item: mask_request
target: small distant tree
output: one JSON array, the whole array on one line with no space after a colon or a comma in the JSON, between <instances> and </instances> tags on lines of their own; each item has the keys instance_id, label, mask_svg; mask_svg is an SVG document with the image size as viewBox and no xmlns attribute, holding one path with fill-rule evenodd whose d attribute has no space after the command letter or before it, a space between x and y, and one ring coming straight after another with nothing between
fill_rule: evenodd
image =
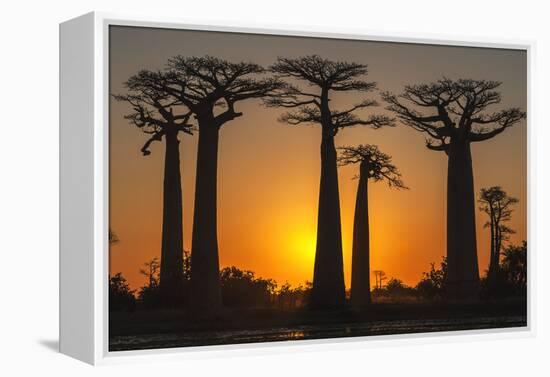
<instances>
[{"instance_id":1,"label":"small distant tree","mask_svg":"<svg viewBox=\"0 0 550 377\"><path fill-rule=\"evenodd\" d=\"M375 276L375 289L382 289L383 287L383 281L387 279L386 274L384 271L380 270L376 270L372 272Z\"/></svg>"},{"instance_id":2,"label":"small distant tree","mask_svg":"<svg viewBox=\"0 0 550 377\"><path fill-rule=\"evenodd\" d=\"M327 60L315 54L297 58L278 58L277 62L270 67L277 77L289 80L283 88L279 89L276 95L268 97L266 102L267 106L295 109L280 116L280 121L295 126L306 124L312 124L320 126L322 138L320 151L321 163L321 172L319 197L317 237L311 305L318 308L341 306L345 300L345 291L343 267L341 224L337 168L337 156L334 139L338 132L349 127L362 125L377 128L393 125L393 120L384 115L359 116L359 111L369 109L377 106L376 100L366 99L344 110L331 109L331 96L335 93L350 92L369 93L376 90L376 83L364 80L368 72L367 65L358 63Z\"/></svg>"},{"instance_id":3,"label":"small distant tree","mask_svg":"<svg viewBox=\"0 0 550 377\"><path fill-rule=\"evenodd\" d=\"M135 306L135 302L134 291L130 289L129 285L123 275L120 272L109 278L109 311L130 311L134 310Z\"/></svg>"},{"instance_id":4,"label":"small distant tree","mask_svg":"<svg viewBox=\"0 0 550 377\"><path fill-rule=\"evenodd\" d=\"M422 298L432 300L440 300L446 298L446 284L447 266L446 259L444 256L438 269L435 267L435 263L431 263L430 271L423 273L423 277L417 285L416 288L418 295Z\"/></svg>"},{"instance_id":5,"label":"small distant tree","mask_svg":"<svg viewBox=\"0 0 550 377\"><path fill-rule=\"evenodd\" d=\"M359 164L359 180L356 199L353 234L352 258L351 305L358 307L371 303L370 274L370 244L368 186L369 180L373 182L386 181L391 188L406 189L398 169L392 162L391 156L381 152L377 146L368 144L355 147L348 146L339 148L341 152L338 161L340 167L352 164Z\"/></svg>"},{"instance_id":6,"label":"small distant tree","mask_svg":"<svg viewBox=\"0 0 550 377\"><path fill-rule=\"evenodd\" d=\"M148 281L148 284L150 287L159 285L158 284L158 273L160 266L158 260L156 257L145 263L144 264L144 268L140 269L140 273L146 277Z\"/></svg>"},{"instance_id":7,"label":"small distant tree","mask_svg":"<svg viewBox=\"0 0 550 377\"><path fill-rule=\"evenodd\" d=\"M500 257L503 241L508 240L510 234L515 232L503 223L510 221L514 203L518 203L518 199L508 196L506 192L499 186L495 186L487 188L481 188L479 198L480 210L487 214L489 219L483 226L490 229L490 256L488 274L488 279L493 279L498 275L500 266Z\"/></svg>"},{"instance_id":8,"label":"small distant tree","mask_svg":"<svg viewBox=\"0 0 550 377\"><path fill-rule=\"evenodd\" d=\"M140 269L140 273L146 277L148 283L141 288L138 293L138 298L141 303L148 309L157 308L162 305L159 289L159 272L160 266L157 258L156 257L145 263L144 262L144 267Z\"/></svg>"}]
</instances>

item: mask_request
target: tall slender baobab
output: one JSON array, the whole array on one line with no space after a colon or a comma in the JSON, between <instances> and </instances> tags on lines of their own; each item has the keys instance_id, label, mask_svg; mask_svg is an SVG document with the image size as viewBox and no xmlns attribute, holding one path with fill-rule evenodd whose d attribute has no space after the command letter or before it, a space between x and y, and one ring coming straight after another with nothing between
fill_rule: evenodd
<instances>
[{"instance_id":1,"label":"tall slender baobab","mask_svg":"<svg viewBox=\"0 0 550 377\"><path fill-rule=\"evenodd\" d=\"M483 226L490 228L490 256L488 272L488 277L493 280L497 275L500 269L500 254L503 241L507 240L508 236L515 231L503 224L510 220L513 211L512 206L518 202L518 198L510 197L499 185L487 188L481 188L478 201L480 205L480 210L484 212L489 216L489 220Z\"/></svg>"},{"instance_id":2,"label":"tall slender baobab","mask_svg":"<svg viewBox=\"0 0 550 377\"><path fill-rule=\"evenodd\" d=\"M510 108L490 113L486 112L486 108L501 102L501 95L496 90L502 83L493 81L464 79L452 80L444 78L434 83L406 86L402 94L398 95L384 92L383 97L388 104L388 109L394 112L404 124L416 130L427 134L426 147L432 150L445 152L448 158L447 203L447 261L448 265L447 292L449 299L477 299L479 285L479 275L476 242L474 185L470 144L491 139L525 118L527 114L518 108Z\"/></svg>"},{"instance_id":3,"label":"tall slender baobab","mask_svg":"<svg viewBox=\"0 0 550 377\"><path fill-rule=\"evenodd\" d=\"M376 145L360 145L356 147L340 147L341 153L338 159L339 166L359 163L359 180L356 199L353 233L351 290L351 304L355 307L361 307L371 303L370 276L370 247L369 224L368 193L368 181L386 181L391 188L406 189L398 169L393 165L391 156L381 152Z\"/></svg>"},{"instance_id":4,"label":"tall slender baobab","mask_svg":"<svg viewBox=\"0 0 550 377\"><path fill-rule=\"evenodd\" d=\"M345 110L336 111L330 108L330 97L333 92L347 92L354 91L366 93L376 90L376 83L362 80L367 74L367 66L362 64L327 60L315 55L296 58L281 58L269 68L279 77L306 84L299 87L290 82L278 91L278 95L267 99L266 105L297 109L281 116L280 120L291 125L312 124L320 124L322 135L320 152L321 156L321 165L316 252L311 303L313 307L326 308L338 306L344 303L345 298L340 211L337 168L337 155L334 142L335 136L341 129L357 125L365 125L377 128L394 124L389 117L381 115L372 115L362 118L355 112L378 105L375 100L365 100Z\"/></svg>"},{"instance_id":5,"label":"tall slender baobab","mask_svg":"<svg viewBox=\"0 0 550 377\"><path fill-rule=\"evenodd\" d=\"M178 136L180 132L191 134L192 127L188 121L192 113L182 106L182 102L170 96L164 89L167 84L167 77L166 73L143 70L129 78L125 85L128 90L128 94L115 96L116 100L128 102L132 108L132 112L124 117L150 137L140 150L145 157L151 153L149 148L154 141L165 141L165 150L163 194L163 211L162 238L159 287L164 305L173 305L181 300L181 290L183 263L182 207L182 191L181 186L179 140Z\"/></svg>"},{"instance_id":6,"label":"tall slender baobab","mask_svg":"<svg viewBox=\"0 0 550 377\"><path fill-rule=\"evenodd\" d=\"M221 306L221 293L219 275L218 242L217 233L217 172L219 133L222 126L244 114L235 110L235 104L248 99L261 98L268 95L281 86L281 81L271 78L259 78L258 75L264 73L264 69L257 64L245 62L233 63L213 57L190 57L176 56L168 61L168 68L169 83L162 89L187 107L193 114L197 122L199 132L192 240L191 291L191 306L198 311L214 311Z\"/></svg>"}]
</instances>

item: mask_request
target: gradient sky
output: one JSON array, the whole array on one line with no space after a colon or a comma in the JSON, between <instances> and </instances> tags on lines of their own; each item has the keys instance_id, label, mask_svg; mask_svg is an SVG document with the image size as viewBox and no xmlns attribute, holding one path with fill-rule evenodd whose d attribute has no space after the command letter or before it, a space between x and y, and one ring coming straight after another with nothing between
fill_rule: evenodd
<instances>
[{"instance_id":1,"label":"gradient sky","mask_svg":"<svg viewBox=\"0 0 550 377\"><path fill-rule=\"evenodd\" d=\"M296 285L312 279L315 247L320 164L319 150L321 133L318 125L290 126L276 121L282 110L264 108L258 100L239 103L235 108L245 115L223 126L220 135L218 183L218 226L220 262L222 267L233 265L255 271L257 275ZM268 66L279 56L292 57L314 54L330 59L369 64L368 80L377 82L380 89L400 92L404 85L434 81L442 77L482 79L502 81L501 91L504 101L493 110L514 106L527 109L527 60L525 51L293 37L126 27L110 27L110 92L124 94L123 82L140 69L161 69L173 55L196 56L210 55L236 62L244 60ZM336 145L377 144L382 151L391 155L410 191L396 191L381 183L370 184L369 191L371 246L371 270L384 270L388 277L396 277L411 285L415 285L431 262L439 262L445 254L446 177L447 159L444 153L427 150L424 144L425 135L399 124L396 128L372 129L360 126L343 130L336 137ZM162 191L164 143L153 143L150 156L143 157L139 150L148 137L122 117L130 111L128 104L110 101L110 225L121 241L111 247L111 273L122 272L134 290L146 282L138 272L144 262L160 255L162 210ZM520 200L509 225L518 232L510 238L514 244L526 238L527 131L524 121L491 140L472 144L476 193L483 187L498 185ZM353 216L357 181L353 179L358 166L339 168L339 177L346 289L350 284ZM180 135L184 215L184 246L190 251L197 142L197 136ZM483 228L487 215L477 211L478 256L481 273L488 267L489 231ZM365 98L379 99L378 93L367 96L333 95L331 105L346 107ZM382 105L373 112L386 113Z\"/></svg>"}]
</instances>

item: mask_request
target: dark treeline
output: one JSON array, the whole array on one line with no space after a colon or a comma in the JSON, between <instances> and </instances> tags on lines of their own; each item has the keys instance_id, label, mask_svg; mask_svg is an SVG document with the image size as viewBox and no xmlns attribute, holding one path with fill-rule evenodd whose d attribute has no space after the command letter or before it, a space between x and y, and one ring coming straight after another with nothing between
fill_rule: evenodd
<instances>
[{"instance_id":1,"label":"dark treeline","mask_svg":"<svg viewBox=\"0 0 550 377\"><path fill-rule=\"evenodd\" d=\"M491 231L491 254L487 277L480 280L476 240L475 209L476 202L470 144L493 138L527 117L519 107L490 112L489 107L501 103L500 82L466 79L453 80L444 78L435 82L405 86L400 94L382 92L381 98L391 116L371 112L380 104L373 98L379 84L367 80L367 65L353 62L331 61L316 55L295 58L279 58L267 69L251 62L234 63L213 57L174 57L159 71L143 70L126 80L127 93L113 97L130 105L131 110L125 117L148 137L141 149L144 156L149 155L154 142L163 142L165 149L164 167L162 237L160 259L147 262L142 271L149 282L137 292L131 291L121 274L110 277L112 309L137 305L148 308L186 306L198 314L217 312L222 306L273 306L286 307L309 306L318 310L345 306L348 300L344 280L338 173L338 165L360 164L353 234L351 302L356 307L368 305L371 301L385 297L409 296L424 299L476 300L480 297L503 297L510 294L523 294L526 273L525 246L503 246L513 231L504 224L510 219L515 199L511 198L498 186L482 190L479 197L480 209L490 217L486 225ZM295 126L306 124L318 125L321 135L319 192L316 249L312 284L292 289L287 283L278 289L275 282L256 277L254 273L233 267L220 270L217 231L217 166L220 128L229 126L232 120L245 115L235 108L241 101L262 100L264 106L290 110L279 117L281 122ZM399 125L412 128L427 135L426 148L445 153L448 162L447 175L447 242L446 259L439 269L432 267L416 287L407 287L398 279L389 279L384 287L382 271L378 271L375 289L370 288L368 182L385 181L392 187L405 188L398 170L390 158L374 145L364 144L342 148L338 157L335 139L339 132L349 127L366 126L375 129ZM183 225L182 180L180 174L180 136L198 134L198 143L192 239L192 259L183 249ZM357 96L354 103L342 109L335 109L331 97L340 93Z\"/></svg>"},{"instance_id":2,"label":"dark treeline","mask_svg":"<svg viewBox=\"0 0 550 377\"><path fill-rule=\"evenodd\" d=\"M280 285L274 280L257 277L254 272L240 269L234 266L223 268L220 273L222 305L229 308L269 308L281 310L293 310L311 307L311 297L312 283L308 282L295 288L287 283ZM370 290L371 303L445 302L447 295L446 277L448 272L446 257L437 265L432 263L429 270L423 273L419 282L414 286L408 286L399 279L393 277ZM480 281L482 300L527 298L527 245L525 241L520 245L508 245L503 250L496 281L491 279L488 272ZM122 274L118 273L109 279L109 304L113 311L127 311L159 309L163 307L159 287L159 267L157 258L145 263L141 272L147 279L146 284L136 291L131 289ZM189 253L185 252L185 275L184 292L177 306L181 309L188 309L189 295L189 269L191 261ZM346 300L350 306L355 307L352 297L348 291Z\"/></svg>"}]
</instances>

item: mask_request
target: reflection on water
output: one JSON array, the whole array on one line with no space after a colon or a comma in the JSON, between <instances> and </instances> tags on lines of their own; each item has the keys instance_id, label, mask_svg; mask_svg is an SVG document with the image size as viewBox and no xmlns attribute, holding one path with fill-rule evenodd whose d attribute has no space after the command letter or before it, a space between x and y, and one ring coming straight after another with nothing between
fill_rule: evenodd
<instances>
[{"instance_id":1,"label":"reflection on water","mask_svg":"<svg viewBox=\"0 0 550 377\"><path fill-rule=\"evenodd\" d=\"M130 336L114 336L110 337L109 351L179 347L224 344L265 342L309 339L332 338L351 336L381 335L428 332L507 327L519 327L526 326L526 316L521 316L506 317L416 320L380 321L366 323L340 324L333 324L310 326L305 325L301 326L266 329L219 331L209 331L162 334L150 334Z\"/></svg>"}]
</instances>

